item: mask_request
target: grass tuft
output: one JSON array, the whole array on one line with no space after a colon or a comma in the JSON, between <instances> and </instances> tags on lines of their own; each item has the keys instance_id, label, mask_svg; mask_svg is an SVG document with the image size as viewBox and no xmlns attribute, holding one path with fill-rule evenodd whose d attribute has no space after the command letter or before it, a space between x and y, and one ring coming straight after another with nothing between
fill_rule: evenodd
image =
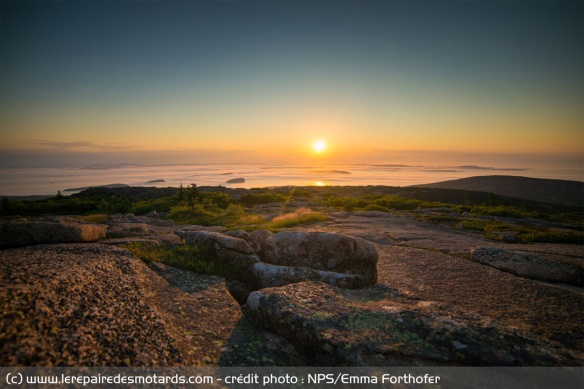
<instances>
[{"instance_id":1,"label":"grass tuft","mask_svg":"<svg viewBox=\"0 0 584 389\"><path fill-rule=\"evenodd\" d=\"M299 208L293 212L277 216L272 219L272 221L267 224L268 228L273 230L281 228L287 228L305 224L315 223L324 221L328 219L327 215L320 212L315 212L308 208Z\"/></svg>"},{"instance_id":2,"label":"grass tuft","mask_svg":"<svg viewBox=\"0 0 584 389\"><path fill-rule=\"evenodd\" d=\"M78 215L73 217L76 219L84 222L97 223L104 223L108 221L109 215L105 214L92 214L88 215Z\"/></svg>"}]
</instances>

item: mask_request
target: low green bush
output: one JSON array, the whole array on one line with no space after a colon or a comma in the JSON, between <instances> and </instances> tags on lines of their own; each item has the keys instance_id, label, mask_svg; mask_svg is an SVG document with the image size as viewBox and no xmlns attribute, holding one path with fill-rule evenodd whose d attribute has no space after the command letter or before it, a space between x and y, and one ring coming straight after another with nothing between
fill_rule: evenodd
<instances>
[{"instance_id":1,"label":"low green bush","mask_svg":"<svg viewBox=\"0 0 584 389\"><path fill-rule=\"evenodd\" d=\"M528 212L520 209L516 207L499 205L497 206L474 206L470 209L470 213L475 215L492 216L506 217L517 218L523 218L537 216L537 214L532 212Z\"/></svg>"},{"instance_id":2,"label":"low green bush","mask_svg":"<svg viewBox=\"0 0 584 389\"><path fill-rule=\"evenodd\" d=\"M387 208L377 204L370 204L363 208L364 211L374 211L389 212L389 210Z\"/></svg>"},{"instance_id":3,"label":"low green bush","mask_svg":"<svg viewBox=\"0 0 584 389\"><path fill-rule=\"evenodd\" d=\"M196 245L144 245L140 243L135 243L122 246L127 248L135 255L146 263L153 262L157 262L178 268L192 271L197 273L221 276L230 279L234 277L234 272L233 267L227 266L217 259L216 253L210 245L201 243Z\"/></svg>"},{"instance_id":4,"label":"low green bush","mask_svg":"<svg viewBox=\"0 0 584 389\"><path fill-rule=\"evenodd\" d=\"M584 244L584 234L580 233L571 232L563 231L555 231L551 230L549 231L536 231L528 232L520 234L520 238L521 242L526 243L552 243L575 244Z\"/></svg>"},{"instance_id":5,"label":"low green bush","mask_svg":"<svg viewBox=\"0 0 584 389\"><path fill-rule=\"evenodd\" d=\"M170 209L176 204L176 200L174 197L167 196L159 198L144 200L135 202L130 208L128 212L138 215L144 215L150 211L165 212L170 212Z\"/></svg>"},{"instance_id":6,"label":"low green bush","mask_svg":"<svg viewBox=\"0 0 584 389\"><path fill-rule=\"evenodd\" d=\"M239 198L239 203L248 206L252 206L270 203L283 202L287 201L287 197L281 194L275 193L261 193L257 194L251 193L246 193Z\"/></svg>"}]
</instances>

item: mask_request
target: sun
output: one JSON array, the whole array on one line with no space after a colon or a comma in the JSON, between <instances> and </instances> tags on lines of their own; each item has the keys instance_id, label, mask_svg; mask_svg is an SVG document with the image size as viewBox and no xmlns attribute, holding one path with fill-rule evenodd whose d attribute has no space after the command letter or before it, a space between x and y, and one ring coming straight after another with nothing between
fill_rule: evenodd
<instances>
[{"instance_id":1,"label":"sun","mask_svg":"<svg viewBox=\"0 0 584 389\"><path fill-rule=\"evenodd\" d=\"M313 143L313 148L316 152L320 153L324 151L325 150L327 145L326 144L323 140L318 140Z\"/></svg>"}]
</instances>

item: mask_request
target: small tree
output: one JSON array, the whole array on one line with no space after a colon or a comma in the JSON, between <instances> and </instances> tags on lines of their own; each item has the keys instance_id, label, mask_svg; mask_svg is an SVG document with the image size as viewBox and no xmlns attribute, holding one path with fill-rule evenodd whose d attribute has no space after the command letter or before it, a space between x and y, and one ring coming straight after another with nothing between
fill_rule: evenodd
<instances>
[{"instance_id":1,"label":"small tree","mask_svg":"<svg viewBox=\"0 0 584 389\"><path fill-rule=\"evenodd\" d=\"M8 215L9 210L10 206L10 202L8 198L2 198L0 202L0 214L1 216L5 216Z\"/></svg>"},{"instance_id":2,"label":"small tree","mask_svg":"<svg viewBox=\"0 0 584 389\"><path fill-rule=\"evenodd\" d=\"M188 189L187 200L187 205L191 208L193 208L195 204L200 202L200 195L197 189L196 184L192 183L189 187Z\"/></svg>"},{"instance_id":3,"label":"small tree","mask_svg":"<svg viewBox=\"0 0 584 389\"><path fill-rule=\"evenodd\" d=\"M178 197L179 203L185 200L186 194L183 186L181 181L179 188Z\"/></svg>"},{"instance_id":4,"label":"small tree","mask_svg":"<svg viewBox=\"0 0 584 389\"><path fill-rule=\"evenodd\" d=\"M497 202L496 195L492 192L490 192L489 195L489 205L491 206L495 206Z\"/></svg>"}]
</instances>

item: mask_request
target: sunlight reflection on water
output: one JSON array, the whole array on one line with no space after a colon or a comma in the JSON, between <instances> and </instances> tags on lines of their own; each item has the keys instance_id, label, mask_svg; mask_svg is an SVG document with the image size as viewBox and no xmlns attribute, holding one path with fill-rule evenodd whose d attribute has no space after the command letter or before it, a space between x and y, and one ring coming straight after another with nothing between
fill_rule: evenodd
<instances>
[{"instance_id":1,"label":"sunlight reflection on water","mask_svg":"<svg viewBox=\"0 0 584 389\"><path fill-rule=\"evenodd\" d=\"M296 186L373 185L404 186L436 182L475 176L494 175L513 175L537 178L550 178L583 181L583 172L578 170L506 169L492 169L475 166L454 166L365 165L322 165L318 166L284 165L277 166L257 165L212 164L208 165L144 166L123 167L108 169L39 168L19 169L0 169L0 195L21 195L54 194L59 190L63 192L67 189L118 183L136 186L177 187L181 184L187 186L194 183L200 186L218 186L248 188L292 185ZM229 179L244 178L246 182L235 184L226 184ZM165 180L157 182L150 181Z\"/></svg>"}]
</instances>

